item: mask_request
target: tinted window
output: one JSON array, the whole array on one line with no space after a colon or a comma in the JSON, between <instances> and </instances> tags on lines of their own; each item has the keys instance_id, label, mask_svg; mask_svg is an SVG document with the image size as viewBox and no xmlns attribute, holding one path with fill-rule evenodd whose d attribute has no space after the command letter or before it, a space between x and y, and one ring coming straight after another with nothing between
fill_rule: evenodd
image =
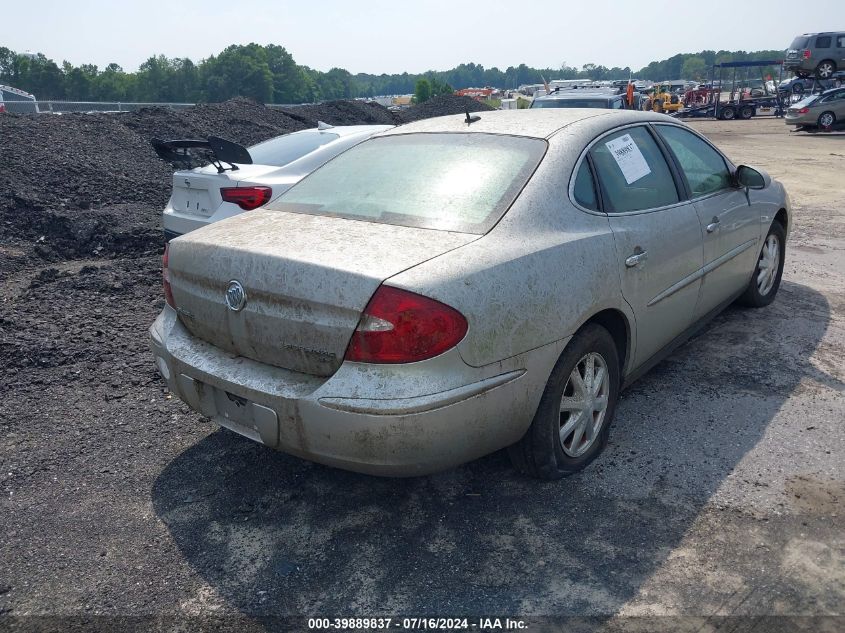
<instances>
[{"instance_id":1,"label":"tinted window","mask_svg":"<svg viewBox=\"0 0 845 633\"><path fill-rule=\"evenodd\" d=\"M829 48L831 45L831 36L820 36L816 38L816 42L815 44L816 48Z\"/></svg>"},{"instance_id":2,"label":"tinted window","mask_svg":"<svg viewBox=\"0 0 845 633\"><path fill-rule=\"evenodd\" d=\"M808 46L809 38L805 37L796 37L790 46L790 49L804 49Z\"/></svg>"},{"instance_id":3,"label":"tinted window","mask_svg":"<svg viewBox=\"0 0 845 633\"><path fill-rule=\"evenodd\" d=\"M283 166L297 159L338 138L339 135L328 132L320 132L313 130L309 130L286 135L263 142L248 149L254 164L264 165Z\"/></svg>"},{"instance_id":4,"label":"tinted window","mask_svg":"<svg viewBox=\"0 0 845 633\"><path fill-rule=\"evenodd\" d=\"M594 210L598 210L598 205L594 181L589 165L585 159L581 164L576 176L573 189L574 198L577 203L586 208Z\"/></svg>"},{"instance_id":5,"label":"tinted window","mask_svg":"<svg viewBox=\"0 0 845 633\"><path fill-rule=\"evenodd\" d=\"M676 157L686 178L693 196L696 197L729 188L731 184L730 176L726 163L720 154L704 141L692 133L679 127L669 126L658 126L659 132Z\"/></svg>"},{"instance_id":6,"label":"tinted window","mask_svg":"<svg viewBox=\"0 0 845 633\"><path fill-rule=\"evenodd\" d=\"M282 211L347 218L389 224L484 234L501 217L519 193L544 155L546 143L540 139L477 133L406 134L370 139L333 159L269 204L268 208Z\"/></svg>"},{"instance_id":7,"label":"tinted window","mask_svg":"<svg viewBox=\"0 0 845 633\"><path fill-rule=\"evenodd\" d=\"M592 147L591 154L602 187L605 210L609 212L619 212L634 211L664 206L678 202L679 198L671 173L659 148L649 132L644 127L635 127L604 137Z\"/></svg>"},{"instance_id":8,"label":"tinted window","mask_svg":"<svg viewBox=\"0 0 845 633\"><path fill-rule=\"evenodd\" d=\"M841 48L845 48L845 35L838 35L837 38L836 43L837 47Z\"/></svg>"}]
</instances>

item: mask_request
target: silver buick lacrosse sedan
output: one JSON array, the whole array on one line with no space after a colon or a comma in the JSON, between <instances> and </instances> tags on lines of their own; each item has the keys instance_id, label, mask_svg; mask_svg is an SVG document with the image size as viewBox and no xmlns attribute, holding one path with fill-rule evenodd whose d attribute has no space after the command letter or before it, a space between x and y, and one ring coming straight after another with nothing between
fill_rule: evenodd
<instances>
[{"instance_id":1,"label":"silver buick lacrosse sedan","mask_svg":"<svg viewBox=\"0 0 845 633\"><path fill-rule=\"evenodd\" d=\"M584 469L605 447L620 391L731 302L762 308L774 299L780 283L791 216L785 188L760 170L732 163L704 137L666 115L627 111L544 109L442 117L416 122L378 134L326 163L262 209L218 222L171 241L163 259L165 307L149 331L156 363L170 390L201 414L255 441L309 460L370 474L406 476L437 472L508 446L517 469L550 480Z\"/></svg>"}]
</instances>

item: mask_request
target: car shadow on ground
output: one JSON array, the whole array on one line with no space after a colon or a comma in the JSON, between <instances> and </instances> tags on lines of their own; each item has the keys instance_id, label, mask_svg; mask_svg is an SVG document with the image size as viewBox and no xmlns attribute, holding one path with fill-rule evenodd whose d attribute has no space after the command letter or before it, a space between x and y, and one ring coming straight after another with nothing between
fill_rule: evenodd
<instances>
[{"instance_id":1,"label":"car shadow on ground","mask_svg":"<svg viewBox=\"0 0 845 633\"><path fill-rule=\"evenodd\" d=\"M802 285L784 283L777 301L763 310L728 309L693 339L623 394L608 450L585 472L556 483L538 482L513 473L503 451L443 474L412 479L380 479L319 466L270 450L227 431L214 432L173 460L156 480L152 494L155 510L189 563L221 598L226 610L252 616L295 615L369 615L393 613L434 615L530 613L572 615L613 614L634 597L679 543L707 502L764 434L790 394L808 381L841 389L843 384L809 362L827 328L831 312L823 295Z\"/></svg>"}]
</instances>

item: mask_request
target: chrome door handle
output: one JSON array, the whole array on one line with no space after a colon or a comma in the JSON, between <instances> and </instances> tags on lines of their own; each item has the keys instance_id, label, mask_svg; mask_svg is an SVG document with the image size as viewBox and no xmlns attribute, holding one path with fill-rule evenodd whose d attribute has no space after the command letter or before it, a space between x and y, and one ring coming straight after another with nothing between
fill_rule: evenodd
<instances>
[{"instance_id":1,"label":"chrome door handle","mask_svg":"<svg viewBox=\"0 0 845 633\"><path fill-rule=\"evenodd\" d=\"M647 251L639 251L641 252L636 252L625 260L626 267L633 267L638 265L647 259Z\"/></svg>"},{"instance_id":2,"label":"chrome door handle","mask_svg":"<svg viewBox=\"0 0 845 633\"><path fill-rule=\"evenodd\" d=\"M714 217L712 222L706 226L706 229L708 233L712 233L713 232L719 228L720 221L718 217Z\"/></svg>"}]
</instances>

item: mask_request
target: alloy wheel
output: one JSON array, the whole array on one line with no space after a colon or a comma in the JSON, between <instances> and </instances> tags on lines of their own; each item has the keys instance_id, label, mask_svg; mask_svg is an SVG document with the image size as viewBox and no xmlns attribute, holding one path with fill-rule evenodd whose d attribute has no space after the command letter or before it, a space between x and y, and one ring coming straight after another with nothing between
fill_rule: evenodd
<instances>
[{"instance_id":1,"label":"alloy wheel","mask_svg":"<svg viewBox=\"0 0 845 633\"><path fill-rule=\"evenodd\" d=\"M828 62L823 62L818 65L817 72L818 77L823 79L827 79L831 77L834 71L834 67L832 63Z\"/></svg>"},{"instance_id":2,"label":"alloy wheel","mask_svg":"<svg viewBox=\"0 0 845 633\"><path fill-rule=\"evenodd\" d=\"M758 291L761 296L766 296L772 289L775 283L779 269L780 259L780 243L776 235L769 235L765 243L761 253L757 268L757 285Z\"/></svg>"},{"instance_id":3,"label":"alloy wheel","mask_svg":"<svg viewBox=\"0 0 845 633\"><path fill-rule=\"evenodd\" d=\"M827 128L832 126L834 122L834 115L828 112L822 114L819 118L819 123L821 127Z\"/></svg>"},{"instance_id":4,"label":"alloy wheel","mask_svg":"<svg viewBox=\"0 0 845 633\"><path fill-rule=\"evenodd\" d=\"M566 383L560 405L560 423L559 438L562 450L568 457L578 457L587 452L600 436L608 407L610 391L610 381L606 363L603 357L598 353L590 352L580 359L573 369Z\"/></svg>"}]
</instances>

